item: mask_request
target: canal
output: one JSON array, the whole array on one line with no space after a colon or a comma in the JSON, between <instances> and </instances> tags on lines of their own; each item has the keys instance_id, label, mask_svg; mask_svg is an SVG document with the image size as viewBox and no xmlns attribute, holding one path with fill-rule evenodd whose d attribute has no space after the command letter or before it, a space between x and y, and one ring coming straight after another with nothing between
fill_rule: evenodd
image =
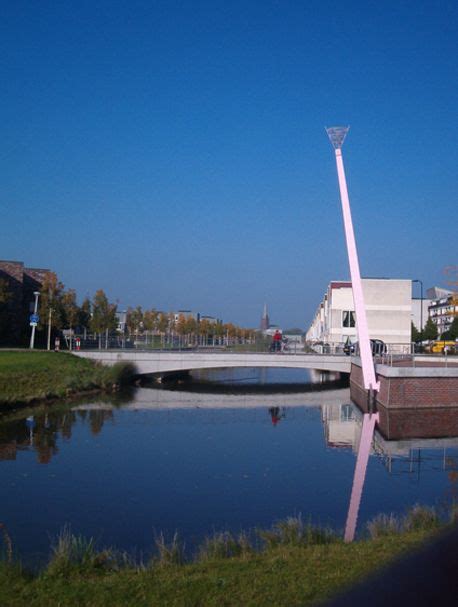
<instances>
[{"instance_id":1,"label":"canal","mask_svg":"<svg viewBox=\"0 0 458 607\"><path fill-rule=\"evenodd\" d=\"M170 539L176 530L191 552L205 536L222 530L238 531L271 526L275 521L294 514L342 532L346 518L363 414L349 401L349 390L333 377L303 371L244 369L195 376L201 385L180 385L178 390L143 387L111 400L104 398L55 405L5 414L0 420L0 521L6 526L19 556L32 565L48 558L50 542L66 524L77 534L95 538L101 545L112 546L146 558L152 550L154 535L162 532ZM442 509L458 496L458 439L440 424L441 411L437 411L435 437L415 436L415 424L410 423L408 437L398 433L395 440L387 440L379 430L374 438L358 520L358 532L363 534L366 522L380 512L400 514L417 502ZM301 386L303 391L290 391L287 386Z\"/></svg>"}]
</instances>

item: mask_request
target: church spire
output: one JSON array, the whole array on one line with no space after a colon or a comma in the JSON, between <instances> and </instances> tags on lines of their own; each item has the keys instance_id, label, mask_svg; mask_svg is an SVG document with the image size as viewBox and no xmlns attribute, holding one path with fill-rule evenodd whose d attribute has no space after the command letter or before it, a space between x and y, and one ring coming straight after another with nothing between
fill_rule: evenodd
<instances>
[{"instance_id":1,"label":"church spire","mask_svg":"<svg viewBox=\"0 0 458 607\"><path fill-rule=\"evenodd\" d=\"M265 302L264 307L263 314L261 320L260 327L261 331L265 331L269 328L270 324L269 316L268 313L267 309L267 305Z\"/></svg>"}]
</instances>

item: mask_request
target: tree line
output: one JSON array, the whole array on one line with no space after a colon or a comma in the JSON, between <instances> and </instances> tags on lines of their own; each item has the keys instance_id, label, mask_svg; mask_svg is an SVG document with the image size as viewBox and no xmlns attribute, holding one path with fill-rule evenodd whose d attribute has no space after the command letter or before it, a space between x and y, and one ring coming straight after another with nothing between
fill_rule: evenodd
<instances>
[{"instance_id":1,"label":"tree line","mask_svg":"<svg viewBox=\"0 0 458 607\"><path fill-rule=\"evenodd\" d=\"M125 326L120 326L117 304L110 302L102 289L98 289L91 300L88 296L78 306L76 291L72 289L66 289L55 273L49 272L45 277L40 290L39 305L40 320L38 329L47 331L49 348L51 339L62 330L66 335L78 334L84 337L92 336L98 338L100 347L103 334L106 338L115 332L120 337L139 339L149 336L161 336L162 340L167 336L180 336L184 345L216 338L246 341L254 338L256 331L220 321L206 319L198 319L190 315L159 311L154 308L143 310L141 306L129 307L126 314Z\"/></svg>"}]
</instances>

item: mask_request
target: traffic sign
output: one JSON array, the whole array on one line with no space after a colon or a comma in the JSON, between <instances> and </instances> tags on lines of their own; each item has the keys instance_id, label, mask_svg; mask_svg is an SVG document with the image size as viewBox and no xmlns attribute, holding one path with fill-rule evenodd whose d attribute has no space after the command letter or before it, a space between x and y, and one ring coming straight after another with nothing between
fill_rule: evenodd
<instances>
[{"instance_id":1,"label":"traffic sign","mask_svg":"<svg viewBox=\"0 0 458 607\"><path fill-rule=\"evenodd\" d=\"M39 315L37 314L31 314L29 319L31 324L31 326L33 326L32 323L36 324L34 325L36 326L39 321Z\"/></svg>"}]
</instances>

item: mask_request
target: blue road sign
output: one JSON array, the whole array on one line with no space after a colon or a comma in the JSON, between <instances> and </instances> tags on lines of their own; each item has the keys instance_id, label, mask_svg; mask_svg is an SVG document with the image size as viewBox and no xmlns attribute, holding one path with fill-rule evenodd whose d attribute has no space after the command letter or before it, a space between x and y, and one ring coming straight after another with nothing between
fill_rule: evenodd
<instances>
[{"instance_id":1,"label":"blue road sign","mask_svg":"<svg viewBox=\"0 0 458 607\"><path fill-rule=\"evenodd\" d=\"M31 314L30 317L30 322L33 323L38 323L39 321L39 315L35 314Z\"/></svg>"}]
</instances>

